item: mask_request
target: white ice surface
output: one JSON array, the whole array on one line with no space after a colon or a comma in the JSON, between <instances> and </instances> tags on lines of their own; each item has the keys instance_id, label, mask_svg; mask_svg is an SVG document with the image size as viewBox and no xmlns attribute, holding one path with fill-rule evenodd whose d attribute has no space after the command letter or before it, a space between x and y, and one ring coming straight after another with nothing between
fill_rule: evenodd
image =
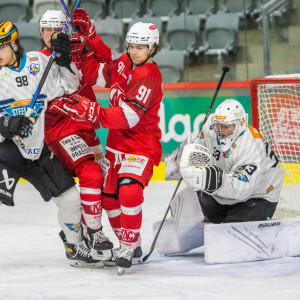
<instances>
[{"instance_id":1,"label":"white ice surface","mask_svg":"<svg viewBox=\"0 0 300 300\"><path fill-rule=\"evenodd\" d=\"M27 183L19 183L15 195L15 207L0 206L0 300L41 300L48 299L63 300L128 299L159 299L240 300L281 300L300 299L300 257L278 259L274 260L249 263L225 265L206 265L202 251L198 249L187 255L178 257L161 257L155 251L145 264L131 267L123 276L118 276L116 267L106 267L99 269L82 269L70 267L65 256L63 245L58 235L60 229L56 220L57 209L54 203L44 203L37 192ZM153 239L152 232L152 222L161 219L167 207L176 185L176 182L152 182L145 192L145 202L143 206L143 222L142 233L144 254L148 252ZM105 215L104 222L106 234L113 235L109 228L108 222Z\"/></svg>"}]
</instances>

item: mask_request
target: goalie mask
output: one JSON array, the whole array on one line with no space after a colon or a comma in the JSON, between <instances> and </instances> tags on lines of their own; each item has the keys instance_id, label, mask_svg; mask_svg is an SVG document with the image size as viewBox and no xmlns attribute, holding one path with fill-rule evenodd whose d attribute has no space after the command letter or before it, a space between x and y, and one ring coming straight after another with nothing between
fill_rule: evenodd
<instances>
[{"instance_id":1,"label":"goalie mask","mask_svg":"<svg viewBox=\"0 0 300 300\"><path fill-rule=\"evenodd\" d=\"M154 45L158 46L159 42L159 32L155 25L151 23L136 22L130 29L127 34L126 39L126 46L125 44L126 51L128 51L129 45L130 43L137 44L144 44L149 46L149 53L156 46Z\"/></svg>"},{"instance_id":2,"label":"goalie mask","mask_svg":"<svg viewBox=\"0 0 300 300\"><path fill-rule=\"evenodd\" d=\"M40 21L40 30L42 33L43 28L58 28L62 29L64 26L67 20L65 15L62 11L58 10L47 10L43 15Z\"/></svg>"},{"instance_id":3,"label":"goalie mask","mask_svg":"<svg viewBox=\"0 0 300 300\"><path fill-rule=\"evenodd\" d=\"M231 146L238 137L247 129L248 125L248 114L246 114L244 109L242 105L236 100L232 99L227 99L218 106L212 119L212 123L214 126L214 130L218 138L221 148L221 152L226 152Z\"/></svg>"}]
</instances>

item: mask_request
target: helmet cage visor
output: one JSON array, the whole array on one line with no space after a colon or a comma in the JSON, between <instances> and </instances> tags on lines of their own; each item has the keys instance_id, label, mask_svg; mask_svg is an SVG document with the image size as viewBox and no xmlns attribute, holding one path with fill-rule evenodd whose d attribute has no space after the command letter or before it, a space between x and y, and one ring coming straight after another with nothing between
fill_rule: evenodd
<instances>
[{"instance_id":1,"label":"helmet cage visor","mask_svg":"<svg viewBox=\"0 0 300 300\"><path fill-rule=\"evenodd\" d=\"M233 120L227 121L215 119L213 123L214 127L214 130L219 139L228 139L232 138L237 131L238 131L239 123L240 120Z\"/></svg>"}]
</instances>

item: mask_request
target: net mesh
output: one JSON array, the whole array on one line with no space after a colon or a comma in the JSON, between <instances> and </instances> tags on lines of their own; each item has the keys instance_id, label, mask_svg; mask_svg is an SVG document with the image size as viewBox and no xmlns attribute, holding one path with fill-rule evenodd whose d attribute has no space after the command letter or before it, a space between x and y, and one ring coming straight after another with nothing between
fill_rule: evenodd
<instances>
[{"instance_id":1,"label":"net mesh","mask_svg":"<svg viewBox=\"0 0 300 300\"><path fill-rule=\"evenodd\" d=\"M285 177L280 199L278 207L284 212L288 212L288 215L300 215L300 190L299 186L300 182L300 77L298 81L291 81L283 76L282 77L272 78L272 83L264 82L256 85L259 129L266 141L271 145L272 149L280 161L281 166L285 169Z\"/></svg>"}]
</instances>

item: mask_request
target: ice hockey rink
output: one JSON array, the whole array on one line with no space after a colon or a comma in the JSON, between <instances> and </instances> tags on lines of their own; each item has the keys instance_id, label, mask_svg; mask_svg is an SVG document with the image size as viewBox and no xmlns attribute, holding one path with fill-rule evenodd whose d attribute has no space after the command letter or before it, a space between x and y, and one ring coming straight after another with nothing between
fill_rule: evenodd
<instances>
[{"instance_id":1,"label":"ice hockey rink","mask_svg":"<svg viewBox=\"0 0 300 300\"><path fill-rule=\"evenodd\" d=\"M171 257L162 257L155 251L145 264L131 267L123 276L118 276L116 267L106 267L98 269L83 269L70 267L66 258L63 245L58 235L60 229L56 220L57 209L53 202L44 203L37 192L28 183L22 182L17 187L15 195L15 207L0 206L0 230L1 234L0 261L0 300L16 300L67 299L71 300L108 299L174 299L231 300L264 299L281 300L300 299L300 257L293 257L249 263L214 265L209 265L204 262L203 249L199 248L190 253L183 256ZM145 193L145 200L143 208L143 220L142 233L144 254L148 252L153 239L152 226L153 221L160 220L164 214L176 186L176 182L151 182ZM112 235L105 215L104 220L105 232Z\"/></svg>"}]
</instances>

